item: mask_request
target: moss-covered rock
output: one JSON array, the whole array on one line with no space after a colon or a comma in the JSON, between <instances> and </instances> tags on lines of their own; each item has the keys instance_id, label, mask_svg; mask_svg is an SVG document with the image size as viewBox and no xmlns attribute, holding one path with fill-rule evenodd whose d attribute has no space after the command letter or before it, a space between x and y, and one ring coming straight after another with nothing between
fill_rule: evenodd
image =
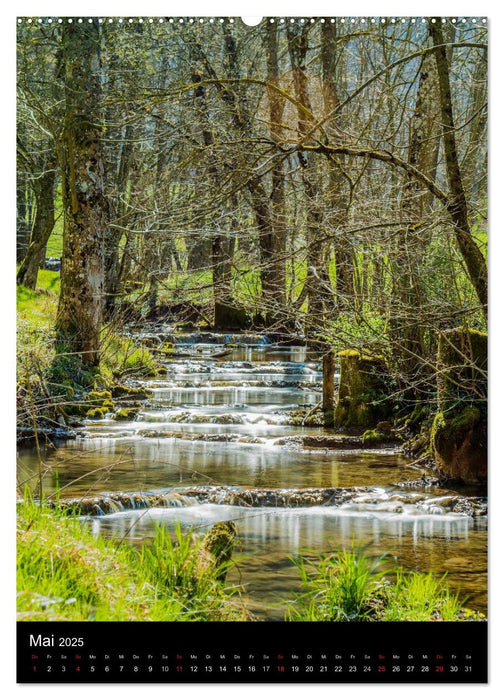
<instances>
[{"instance_id":1,"label":"moss-covered rock","mask_svg":"<svg viewBox=\"0 0 504 700\"><path fill-rule=\"evenodd\" d=\"M363 445L367 447L374 445L396 443L404 441L402 437L393 427L389 421L381 421L377 423L376 428L365 431L362 436Z\"/></svg>"},{"instance_id":2,"label":"moss-covered rock","mask_svg":"<svg viewBox=\"0 0 504 700\"><path fill-rule=\"evenodd\" d=\"M167 341L162 344L161 347L156 348L156 352L159 354L164 355L170 356L168 355L173 355L174 351L174 347L172 342Z\"/></svg>"},{"instance_id":3,"label":"moss-covered rock","mask_svg":"<svg viewBox=\"0 0 504 700\"><path fill-rule=\"evenodd\" d=\"M340 372L340 377L337 396L337 402L334 412L334 422L336 427L343 427L352 429L372 428L382 419L390 417L391 407L386 382L388 375L384 360L381 356L376 356L353 349L339 352Z\"/></svg>"},{"instance_id":4,"label":"moss-covered rock","mask_svg":"<svg viewBox=\"0 0 504 700\"><path fill-rule=\"evenodd\" d=\"M107 409L103 407L96 407L89 409L86 413L86 417L91 420L102 420L105 416L107 412Z\"/></svg>"},{"instance_id":5,"label":"moss-covered rock","mask_svg":"<svg viewBox=\"0 0 504 700\"><path fill-rule=\"evenodd\" d=\"M130 387L125 385L117 384L112 387L111 394L112 398L118 399L123 398L130 397L138 400L142 400L147 399L152 397L153 392L147 390L141 387Z\"/></svg>"},{"instance_id":6,"label":"moss-covered rock","mask_svg":"<svg viewBox=\"0 0 504 700\"><path fill-rule=\"evenodd\" d=\"M118 411L114 415L114 420L119 421L133 421L137 417L139 410L133 407L134 408L124 408Z\"/></svg>"},{"instance_id":7,"label":"moss-covered rock","mask_svg":"<svg viewBox=\"0 0 504 700\"><path fill-rule=\"evenodd\" d=\"M107 390L102 391L92 391L88 393L86 399L89 403L98 404L103 404L107 400L112 400L112 393Z\"/></svg>"},{"instance_id":8,"label":"moss-covered rock","mask_svg":"<svg viewBox=\"0 0 504 700\"><path fill-rule=\"evenodd\" d=\"M487 422L482 410L473 404L460 410L455 409L445 412L438 412L435 417L431 432L431 448L440 470L447 477L459 480L465 483L485 483L487 478Z\"/></svg>"}]
</instances>

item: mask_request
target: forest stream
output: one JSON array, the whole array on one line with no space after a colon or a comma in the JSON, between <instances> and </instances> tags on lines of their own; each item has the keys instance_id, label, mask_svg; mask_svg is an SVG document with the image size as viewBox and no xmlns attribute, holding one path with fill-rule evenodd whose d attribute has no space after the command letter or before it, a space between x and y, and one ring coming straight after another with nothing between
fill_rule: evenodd
<instances>
[{"instance_id":1,"label":"forest stream","mask_svg":"<svg viewBox=\"0 0 504 700\"><path fill-rule=\"evenodd\" d=\"M234 520L240 537L233 556L237 563L228 580L243 587L245 604L257 619L283 619L287 604L300 589L299 573L289 557L311 550L327 553L360 544L370 556L390 553L404 569L447 574L450 587L459 591L467 606L486 614L486 519L482 492L476 486L455 490L406 484L422 476L396 448L376 449L310 449L289 438L297 436L335 435L334 429L288 425L288 417L294 410L314 406L321 400L321 355L302 346L277 346L261 335L173 333L173 357L165 360L166 374L136 384L152 391L135 420L121 423L110 418L87 422L78 437L45 450L44 494L49 495L60 488L62 498L89 499L95 511L84 516L94 532L136 544L151 538L158 524L204 531L217 521ZM33 447L19 450L19 481L37 471L37 458ZM460 503L477 504L470 516ZM170 339L170 328L160 330Z\"/></svg>"}]
</instances>

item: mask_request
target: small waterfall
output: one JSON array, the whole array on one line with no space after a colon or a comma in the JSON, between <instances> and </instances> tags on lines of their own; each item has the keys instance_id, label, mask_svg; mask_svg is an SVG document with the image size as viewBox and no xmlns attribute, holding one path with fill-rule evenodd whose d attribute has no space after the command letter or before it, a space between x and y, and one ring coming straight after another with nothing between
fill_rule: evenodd
<instances>
[{"instance_id":1,"label":"small waterfall","mask_svg":"<svg viewBox=\"0 0 504 700\"><path fill-rule=\"evenodd\" d=\"M286 508L333 507L344 508L356 514L404 514L411 516L452 514L461 517L479 517L487 515L487 503L485 498L456 496L434 497L418 494L414 500L411 494L402 495L383 488L371 487L280 489L243 488L213 485L202 485L169 490L155 494L129 493L110 493L102 496L62 499L53 506L78 511L81 515L100 516L128 510L143 510L153 508L173 508L188 507L205 503L218 505L251 508Z\"/></svg>"}]
</instances>

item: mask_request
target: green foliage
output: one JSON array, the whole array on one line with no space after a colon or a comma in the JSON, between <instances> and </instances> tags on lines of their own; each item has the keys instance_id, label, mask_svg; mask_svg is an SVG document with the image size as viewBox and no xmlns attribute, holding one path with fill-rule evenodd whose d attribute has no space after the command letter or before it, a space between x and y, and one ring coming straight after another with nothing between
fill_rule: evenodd
<instances>
[{"instance_id":1,"label":"green foliage","mask_svg":"<svg viewBox=\"0 0 504 700\"><path fill-rule=\"evenodd\" d=\"M240 606L235 607L229 602L236 589L222 587L210 573L200 572L194 562L202 539L195 539L191 533L183 534L178 529L173 542L167 530L159 530L150 546L144 544L140 552L124 543L119 545L107 540L93 536L84 523L76 517L63 515L46 507L40 507L28 497L18 506L17 549L17 600L19 620L205 620L244 619Z\"/></svg>"},{"instance_id":2,"label":"green foliage","mask_svg":"<svg viewBox=\"0 0 504 700\"><path fill-rule=\"evenodd\" d=\"M328 557L318 554L316 559L307 555L294 561L299 571L304 590L289 607L287 619L301 621L385 620L390 621L457 620L482 617L476 613L465 609L457 594L450 591L445 576L437 579L432 573L406 572L396 566L390 570L384 570L386 555L373 559L367 558L362 549L353 547L348 550L343 549Z\"/></svg>"}]
</instances>

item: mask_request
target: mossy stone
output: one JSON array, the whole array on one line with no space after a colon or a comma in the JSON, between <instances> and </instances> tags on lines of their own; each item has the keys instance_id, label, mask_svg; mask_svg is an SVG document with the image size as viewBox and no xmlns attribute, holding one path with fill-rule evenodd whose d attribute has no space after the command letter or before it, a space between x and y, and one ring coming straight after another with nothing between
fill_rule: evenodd
<instances>
[{"instance_id":1,"label":"mossy stone","mask_svg":"<svg viewBox=\"0 0 504 700\"><path fill-rule=\"evenodd\" d=\"M372 445L376 445L382 443L401 442L401 439L392 429L388 430L380 430L378 426L383 424L379 423L376 429L367 430L362 434L362 439L364 446L368 447Z\"/></svg>"},{"instance_id":2,"label":"mossy stone","mask_svg":"<svg viewBox=\"0 0 504 700\"><path fill-rule=\"evenodd\" d=\"M114 414L114 420L119 421L127 421L134 420L138 414L138 408L125 408L118 411Z\"/></svg>"},{"instance_id":3,"label":"mossy stone","mask_svg":"<svg viewBox=\"0 0 504 700\"><path fill-rule=\"evenodd\" d=\"M134 398L140 400L147 399L152 397L152 392L145 389L141 387L130 387L125 385L117 384L112 387L111 393L112 397L116 399L120 398L129 397Z\"/></svg>"},{"instance_id":4,"label":"mossy stone","mask_svg":"<svg viewBox=\"0 0 504 700\"><path fill-rule=\"evenodd\" d=\"M487 335L477 330L466 328L456 328L439 332L437 370L438 410L431 429L431 450L441 471L449 477L468 483L481 483L486 481L487 475Z\"/></svg>"},{"instance_id":5,"label":"mossy stone","mask_svg":"<svg viewBox=\"0 0 504 700\"><path fill-rule=\"evenodd\" d=\"M102 407L94 407L96 408L89 409L86 414L86 417L91 420L99 420L103 419L107 411L107 409Z\"/></svg>"},{"instance_id":6,"label":"mossy stone","mask_svg":"<svg viewBox=\"0 0 504 700\"><path fill-rule=\"evenodd\" d=\"M93 391L89 392L86 398L88 402L96 404L103 404L107 400L112 400L112 393L107 390L102 391Z\"/></svg>"},{"instance_id":7,"label":"mossy stone","mask_svg":"<svg viewBox=\"0 0 504 700\"><path fill-rule=\"evenodd\" d=\"M89 409L89 404L84 402L82 403L71 403L65 404L64 408L67 414L71 416L85 417Z\"/></svg>"}]
</instances>

